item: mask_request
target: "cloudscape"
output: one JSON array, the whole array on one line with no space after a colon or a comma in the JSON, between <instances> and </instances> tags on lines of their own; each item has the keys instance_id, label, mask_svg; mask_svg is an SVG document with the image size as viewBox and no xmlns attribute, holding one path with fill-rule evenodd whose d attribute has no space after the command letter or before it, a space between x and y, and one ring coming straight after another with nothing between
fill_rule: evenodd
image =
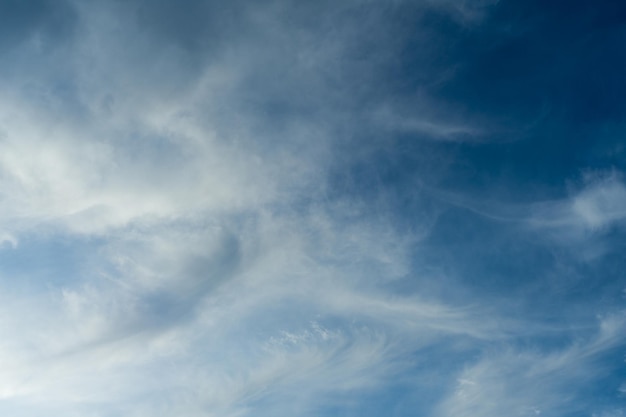
<instances>
[{"instance_id":1,"label":"cloudscape","mask_svg":"<svg viewBox=\"0 0 626 417\"><path fill-rule=\"evenodd\" d=\"M247 417L416 417L622 417L626 415L626 5L621 1L455 0L218 1L214 0L0 0L0 415L15 417Z\"/></svg>"}]
</instances>

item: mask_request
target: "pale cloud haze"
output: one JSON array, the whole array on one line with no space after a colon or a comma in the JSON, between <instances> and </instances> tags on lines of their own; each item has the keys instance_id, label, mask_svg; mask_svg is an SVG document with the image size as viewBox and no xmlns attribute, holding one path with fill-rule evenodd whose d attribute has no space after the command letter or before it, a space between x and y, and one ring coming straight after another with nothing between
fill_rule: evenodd
<instances>
[{"instance_id":1,"label":"pale cloud haze","mask_svg":"<svg viewBox=\"0 0 626 417\"><path fill-rule=\"evenodd\" d=\"M10 416L144 417L174 416L430 416L435 417L558 416L616 417L624 414L626 308L624 295L626 196L623 114L626 85L615 69L626 62L620 47L620 23L626 8L607 1L597 4L524 1L344 1L332 2L171 0L0 2L0 414Z\"/></svg>"}]
</instances>

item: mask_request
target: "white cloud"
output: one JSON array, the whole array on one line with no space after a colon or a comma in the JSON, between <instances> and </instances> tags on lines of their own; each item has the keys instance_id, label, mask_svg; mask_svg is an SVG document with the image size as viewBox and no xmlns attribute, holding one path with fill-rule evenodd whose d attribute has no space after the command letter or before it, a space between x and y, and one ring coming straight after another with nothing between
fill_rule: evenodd
<instances>
[{"instance_id":1,"label":"white cloud","mask_svg":"<svg viewBox=\"0 0 626 417\"><path fill-rule=\"evenodd\" d=\"M587 406L581 399L579 393L585 390L590 382L610 371L597 364L597 360L601 355L609 350L624 344L622 335L626 324L623 313L606 317L600 320L597 334L585 341L572 342L569 346L550 350L540 349L494 349L473 365L462 371L457 380L456 388L440 404L437 415L470 417L477 416L485 417L506 415L515 416L550 415L561 415L584 410Z\"/></svg>"},{"instance_id":2,"label":"white cloud","mask_svg":"<svg viewBox=\"0 0 626 417\"><path fill-rule=\"evenodd\" d=\"M608 176L599 174L589 176L584 187L564 199L533 204L530 208L530 212L524 220L532 232L538 234L546 241L573 250L580 260L588 261L597 260L611 250L612 246L605 238L613 230L623 228L626 220L626 188L618 172L614 172Z\"/></svg>"},{"instance_id":3,"label":"white cloud","mask_svg":"<svg viewBox=\"0 0 626 417\"><path fill-rule=\"evenodd\" d=\"M572 187L569 195L559 199L521 203L509 203L496 198L479 200L457 192L450 192L434 189L427 190L434 197L451 205L461 207L496 222L513 233L530 233L533 239L540 238L539 242L568 248L575 252L580 260L589 260L598 259L610 249L603 239L613 230L623 228L626 221L626 188L620 172L614 171L608 174L602 173L592 173L584 176L584 185Z\"/></svg>"},{"instance_id":4,"label":"white cloud","mask_svg":"<svg viewBox=\"0 0 626 417\"><path fill-rule=\"evenodd\" d=\"M346 149L372 146L359 137L371 124L346 132L346 125L365 119L358 109L359 92L370 78L361 71L381 63L347 58L365 35L361 25L341 25L330 16L323 39L290 22L290 7L278 1L268 10L251 6L242 11L242 31L227 42L210 43L192 51L141 21L138 5L75 1L78 17L75 39L47 53L35 38L15 53L24 73L0 85L0 247L23 250L22 239L74 245L95 241L91 255L67 280L46 280L22 293L6 284L12 277L0 276L0 341L0 396L12 415L76 415L181 416L316 415L318 406L344 392L346 397L380 387L416 363L428 365L429 353L448 341L458 351L509 340L512 334L533 334L525 325L477 302L459 306L393 288L394 283L413 276L412 251L432 225L417 218L414 230L401 230L384 210L329 194L331 169L354 161ZM459 376L459 389L440 408L451 415L470 416L469 411L535 413L548 403L534 387L522 388L508 376L532 382L547 379L558 392L560 381L547 370L535 369L534 360L548 368L570 370L574 359L585 360L613 344L623 324L604 320L604 338L549 357L508 351L470 367ZM623 221L624 186L616 179L589 188L573 200L539 208L533 224L551 231L572 225L593 231ZM455 140L483 133L474 127L445 118L396 116L383 111L376 122L392 130L416 131L438 139ZM443 2L441 7L458 9L465 19L474 19L477 8ZM24 63L34 56L50 64L35 68ZM489 405L494 393L505 396L501 404ZM526 396L523 400L511 399L516 389ZM21 267L26 275L32 266L27 261ZM62 95L53 86L66 85Z\"/></svg>"},{"instance_id":5,"label":"white cloud","mask_svg":"<svg viewBox=\"0 0 626 417\"><path fill-rule=\"evenodd\" d=\"M4 234L0 234L0 248L8 246L14 249L17 248L18 244L18 240L12 235L7 233L2 233Z\"/></svg>"},{"instance_id":6,"label":"white cloud","mask_svg":"<svg viewBox=\"0 0 626 417\"><path fill-rule=\"evenodd\" d=\"M478 128L466 122L462 122L451 120L446 120L441 116L434 114L432 102L422 103L422 108L417 111L413 107L410 110L411 115L403 114L402 107L398 108L388 104L382 106L373 112L372 119L378 125L386 129L403 133L412 133L425 140L431 140L455 142L481 142L488 131L484 128ZM421 119L412 115L416 113L421 113Z\"/></svg>"},{"instance_id":7,"label":"white cloud","mask_svg":"<svg viewBox=\"0 0 626 417\"><path fill-rule=\"evenodd\" d=\"M225 415L271 414L281 411L314 414L321 398L331 398L339 392L352 393L374 388L402 369L404 355L426 349L447 337L494 339L507 337L498 327L500 320L485 320L477 309L459 309L405 296L391 297L359 287L367 280L378 279L361 275L369 269L385 273L385 265L405 262L403 255L388 254L382 261L370 254L372 238L395 240L395 234L368 234L366 227L350 239L340 239L343 229L328 227L318 239L309 232L317 229L317 219L310 224L305 217L286 218L269 216L245 220L229 220L227 216L214 218L215 224L199 227L196 221L149 222L114 230L100 251L100 264L92 265L91 275L60 288L53 288L36 298L29 296L3 302L3 332L17 337L3 347L1 361L11 365L0 380L5 398L67 410L75 405L107 404L107 408L143 415L168 415L172 412ZM358 268L336 257L334 266L317 260L344 252L363 266Z\"/></svg>"},{"instance_id":8,"label":"white cloud","mask_svg":"<svg viewBox=\"0 0 626 417\"><path fill-rule=\"evenodd\" d=\"M626 217L626 188L618 175L615 173L605 178L594 179L580 191L562 202L550 202L536 206L531 223L537 227L557 230L574 237L603 230L613 225L620 225Z\"/></svg>"}]
</instances>

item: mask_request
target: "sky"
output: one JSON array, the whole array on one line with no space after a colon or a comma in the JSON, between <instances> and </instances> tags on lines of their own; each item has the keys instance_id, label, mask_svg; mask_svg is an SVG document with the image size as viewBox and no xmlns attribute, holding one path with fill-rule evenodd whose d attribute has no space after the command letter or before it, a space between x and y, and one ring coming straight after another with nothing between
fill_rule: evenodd
<instances>
[{"instance_id":1,"label":"sky","mask_svg":"<svg viewBox=\"0 0 626 417\"><path fill-rule=\"evenodd\" d=\"M337 0L333 1L99 0L0 0L0 415L15 417L282 417L626 417L626 60L626 3L618 0Z\"/></svg>"}]
</instances>

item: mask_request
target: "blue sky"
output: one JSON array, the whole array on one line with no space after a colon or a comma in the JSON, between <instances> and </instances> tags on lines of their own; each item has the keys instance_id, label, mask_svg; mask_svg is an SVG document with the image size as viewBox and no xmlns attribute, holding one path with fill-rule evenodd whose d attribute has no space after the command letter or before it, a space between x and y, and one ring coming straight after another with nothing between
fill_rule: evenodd
<instances>
[{"instance_id":1,"label":"blue sky","mask_svg":"<svg viewBox=\"0 0 626 417\"><path fill-rule=\"evenodd\" d=\"M68 0L0 0L0 414L18 417L200 416L445 417L623 417L626 413L626 133L626 5L619 1L449 0L236 1L188 0L73 1Z\"/></svg>"}]
</instances>

